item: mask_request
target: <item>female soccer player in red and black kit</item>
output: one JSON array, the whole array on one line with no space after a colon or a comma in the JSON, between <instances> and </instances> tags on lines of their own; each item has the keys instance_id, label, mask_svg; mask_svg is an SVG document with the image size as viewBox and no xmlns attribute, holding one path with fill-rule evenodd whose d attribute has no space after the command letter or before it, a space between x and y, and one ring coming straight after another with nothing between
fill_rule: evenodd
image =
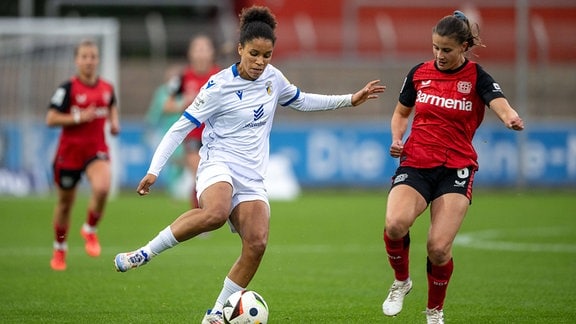
<instances>
[{"instance_id":1,"label":"female soccer player in red and black kit","mask_svg":"<svg viewBox=\"0 0 576 324\"><path fill-rule=\"evenodd\" d=\"M214 74L220 71L220 67L215 62L216 51L212 40L208 35L198 34L191 39L189 43L188 54L188 66L183 70L181 74L172 78L168 83L170 94L164 106L164 113L181 115L186 108L191 104L199 92L201 88L210 78ZM184 140L185 159L185 163L188 169L192 174L194 181L190 199L192 208L199 208L198 203L195 179L200 159L199 151L202 144L202 134L204 127L204 123L201 126L192 130ZM181 97L182 104L180 105L176 97Z\"/></svg>"},{"instance_id":2,"label":"female soccer player in red and black kit","mask_svg":"<svg viewBox=\"0 0 576 324\"><path fill-rule=\"evenodd\" d=\"M97 226L103 214L111 182L111 173L108 148L105 136L105 125L109 119L111 135L116 135L120 132L119 118L113 86L98 76L99 52L96 43L90 40L84 40L75 48L75 62L77 74L59 86L52 97L46 118L47 126L62 128L53 165L54 179L58 189L58 198L54 213L53 221L55 237L53 256L51 260L52 270L61 271L66 269L67 238L71 212L76 195L76 188L84 172L91 186L91 193L86 220L80 231L85 241L85 249L88 255L95 257L100 255L101 249L96 232Z\"/></svg>"},{"instance_id":3,"label":"female soccer player in red and black kit","mask_svg":"<svg viewBox=\"0 0 576 324\"><path fill-rule=\"evenodd\" d=\"M476 63L467 59L466 54L473 46L480 44L477 25L471 25L463 13L457 10L453 15L442 18L433 29L432 40L434 59L417 65L407 74L391 121L392 143L390 149L391 156L400 158L400 164L393 177L387 203L384 239L389 262L394 272L395 279L382 306L385 315L394 316L402 310L404 297L412 287L409 271L410 226L430 206L431 221L427 241L427 259L428 299L426 313L428 323L443 323L443 307L447 288L454 266L451 249L455 237L461 225L471 201L474 175L478 168L477 155L472 144L473 137L483 118L486 106L496 113L505 126L514 130L523 130L523 121L504 96L498 84ZM413 111L414 115L410 133L404 144L403 140Z\"/></svg>"}]
</instances>

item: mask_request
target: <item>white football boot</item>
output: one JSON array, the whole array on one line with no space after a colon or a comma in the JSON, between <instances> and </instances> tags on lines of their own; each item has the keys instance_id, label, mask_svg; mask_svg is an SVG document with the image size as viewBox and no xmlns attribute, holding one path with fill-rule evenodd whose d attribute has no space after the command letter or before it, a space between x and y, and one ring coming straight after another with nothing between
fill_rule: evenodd
<instances>
[{"instance_id":1,"label":"white football boot","mask_svg":"<svg viewBox=\"0 0 576 324\"><path fill-rule=\"evenodd\" d=\"M425 314L426 312L427 324L444 324L443 310L435 308L433 309L426 309Z\"/></svg>"},{"instance_id":2,"label":"white football boot","mask_svg":"<svg viewBox=\"0 0 576 324\"><path fill-rule=\"evenodd\" d=\"M142 249L126 253L121 253L116 255L114 262L115 267L118 272L125 272L131 269L139 267L146 264L151 260L152 254L147 252Z\"/></svg>"},{"instance_id":3,"label":"white football boot","mask_svg":"<svg viewBox=\"0 0 576 324\"><path fill-rule=\"evenodd\" d=\"M409 293L412 288L412 282L409 278L405 281L401 281L395 280L390 288L389 293L386 299L383 303L382 307L384 315L390 316L394 316L401 312L403 305L403 301L405 296Z\"/></svg>"}]
</instances>

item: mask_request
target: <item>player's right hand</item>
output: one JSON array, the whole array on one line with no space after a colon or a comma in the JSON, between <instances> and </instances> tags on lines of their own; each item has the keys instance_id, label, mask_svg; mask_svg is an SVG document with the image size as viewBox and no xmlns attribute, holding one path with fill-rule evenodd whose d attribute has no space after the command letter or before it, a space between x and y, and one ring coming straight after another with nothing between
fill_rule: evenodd
<instances>
[{"instance_id":1,"label":"player's right hand","mask_svg":"<svg viewBox=\"0 0 576 324\"><path fill-rule=\"evenodd\" d=\"M90 122L96 118L97 116L97 111L95 106L92 105L82 110L81 111L81 122Z\"/></svg>"},{"instance_id":2,"label":"player's right hand","mask_svg":"<svg viewBox=\"0 0 576 324\"><path fill-rule=\"evenodd\" d=\"M150 188L155 182L157 178L158 177L152 174L146 174L142 180L140 182L137 188L137 193L142 196L145 195L149 194L150 190Z\"/></svg>"},{"instance_id":3,"label":"player's right hand","mask_svg":"<svg viewBox=\"0 0 576 324\"><path fill-rule=\"evenodd\" d=\"M402 141L395 141L391 144L390 149L390 155L395 158L401 157L400 156L403 150L403 146Z\"/></svg>"}]
</instances>

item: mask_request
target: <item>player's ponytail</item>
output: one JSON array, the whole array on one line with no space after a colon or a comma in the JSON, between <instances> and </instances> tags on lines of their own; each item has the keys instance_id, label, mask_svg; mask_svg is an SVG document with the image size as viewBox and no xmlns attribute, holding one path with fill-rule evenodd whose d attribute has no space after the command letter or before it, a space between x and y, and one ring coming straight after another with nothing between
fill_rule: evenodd
<instances>
[{"instance_id":1,"label":"player's ponytail","mask_svg":"<svg viewBox=\"0 0 576 324\"><path fill-rule=\"evenodd\" d=\"M475 46L483 46L479 36L479 27L477 23L471 24L467 17L463 12L456 10L452 15L443 17L433 29L433 32L440 36L453 38L460 44L467 43L468 45L466 50L468 50Z\"/></svg>"}]
</instances>

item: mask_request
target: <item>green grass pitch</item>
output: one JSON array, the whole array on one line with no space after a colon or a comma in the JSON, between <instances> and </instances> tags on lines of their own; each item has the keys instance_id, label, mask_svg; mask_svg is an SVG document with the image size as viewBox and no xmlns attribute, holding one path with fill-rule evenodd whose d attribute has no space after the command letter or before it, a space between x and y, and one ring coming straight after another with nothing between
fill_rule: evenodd
<instances>
[{"instance_id":1,"label":"green grass pitch","mask_svg":"<svg viewBox=\"0 0 576 324\"><path fill-rule=\"evenodd\" d=\"M187 202L173 200L158 192L146 197L124 192L110 202L99 231L103 252L100 258L90 258L84 252L79 230L84 218L87 197L82 193L74 209L69 241L68 270L54 273L49 267L52 245L52 212L55 198L0 198L0 323L199 323L206 309L211 307L221 288L223 279L239 252L239 240L226 226L205 237L198 237L167 251L142 268L125 273L116 273L113 268L113 255L142 246L189 206ZM429 216L427 212L417 221L411 232L411 274L415 287L406 298L403 312L394 318L385 317L380 310L393 274L387 263L382 237L386 191L351 191L305 191L298 200L287 202L273 201L269 246L260 269L249 288L260 292L269 304L271 323L423 323L426 298L425 245ZM576 323L576 195L574 191L497 191L477 191L454 249L455 268L444 310L447 323Z\"/></svg>"}]
</instances>

